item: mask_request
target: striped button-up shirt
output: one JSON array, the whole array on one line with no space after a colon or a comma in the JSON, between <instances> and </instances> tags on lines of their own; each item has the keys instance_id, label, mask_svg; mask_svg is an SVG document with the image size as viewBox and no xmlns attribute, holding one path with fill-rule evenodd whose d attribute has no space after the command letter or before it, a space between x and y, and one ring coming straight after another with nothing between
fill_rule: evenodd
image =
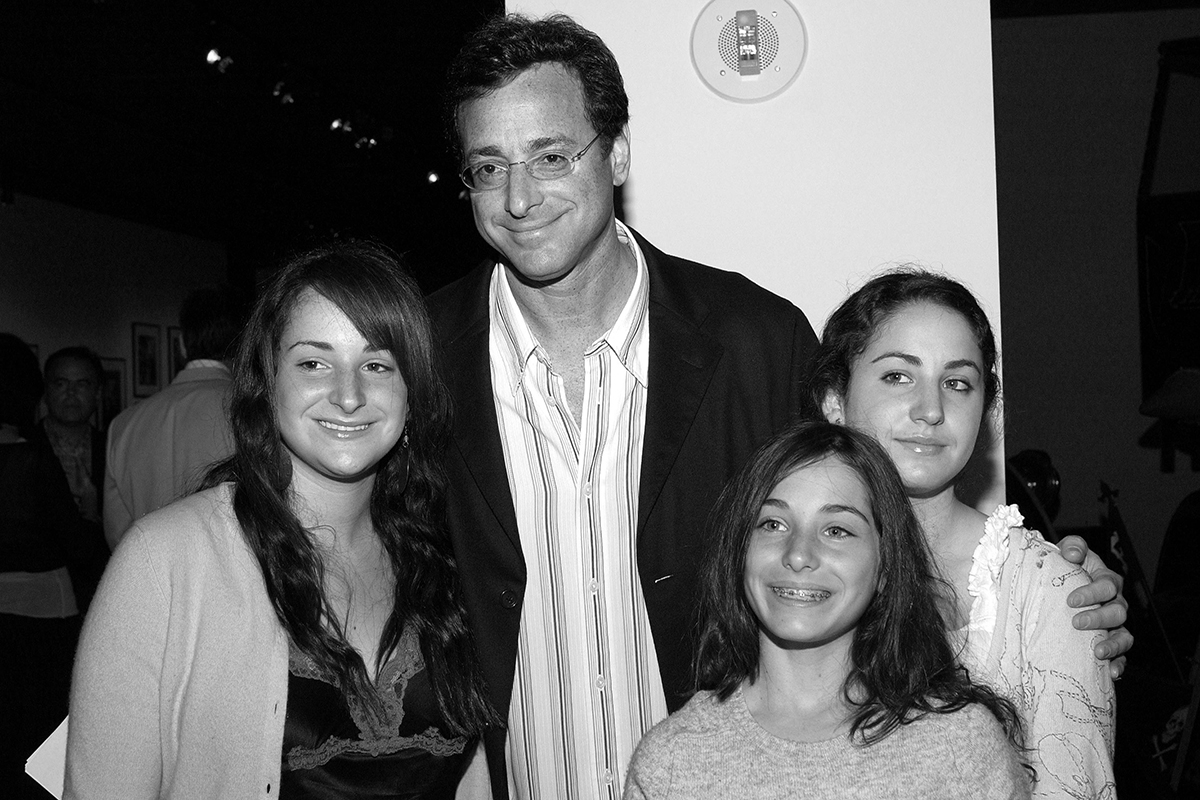
<instances>
[{"instance_id":1,"label":"striped button-up shirt","mask_svg":"<svg viewBox=\"0 0 1200 800\"><path fill-rule=\"evenodd\" d=\"M524 320L499 264L493 274L490 292L490 337L491 376L505 460L527 574L508 733L509 784L514 800L591 800L620 797L626 767L640 736L668 714L636 560L636 519L645 418L649 342L648 319L648 276L644 258L627 229L618 221L618 235L637 257L637 275L631 295L613 327L585 351L585 393L580 424L572 416L563 382Z\"/></svg>"}]
</instances>

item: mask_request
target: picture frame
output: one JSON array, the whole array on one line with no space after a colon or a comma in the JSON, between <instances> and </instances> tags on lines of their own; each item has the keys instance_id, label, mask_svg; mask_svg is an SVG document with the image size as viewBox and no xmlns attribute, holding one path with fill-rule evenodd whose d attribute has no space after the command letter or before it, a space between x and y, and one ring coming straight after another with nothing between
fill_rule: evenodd
<instances>
[{"instance_id":1,"label":"picture frame","mask_svg":"<svg viewBox=\"0 0 1200 800\"><path fill-rule=\"evenodd\" d=\"M133 396L139 398L150 397L161 387L160 352L161 325L135 322L132 326L132 364Z\"/></svg>"},{"instance_id":2,"label":"picture frame","mask_svg":"<svg viewBox=\"0 0 1200 800\"><path fill-rule=\"evenodd\" d=\"M167 330L167 382L170 383L184 367L187 360L184 352L183 341L183 332L181 327L169 326Z\"/></svg>"},{"instance_id":3,"label":"picture frame","mask_svg":"<svg viewBox=\"0 0 1200 800\"><path fill-rule=\"evenodd\" d=\"M100 418L101 430L107 430L113 419L127 406L127 399L126 388L128 384L126 359L117 357L112 358L100 357L103 371L102 375L98 413Z\"/></svg>"}]
</instances>

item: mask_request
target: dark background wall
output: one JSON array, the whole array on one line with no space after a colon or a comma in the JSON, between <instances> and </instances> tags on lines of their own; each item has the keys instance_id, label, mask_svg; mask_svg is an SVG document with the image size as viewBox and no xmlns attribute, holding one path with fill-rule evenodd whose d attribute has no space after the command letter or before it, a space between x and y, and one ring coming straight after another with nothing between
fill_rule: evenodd
<instances>
[{"instance_id":1,"label":"dark background wall","mask_svg":"<svg viewBox=\"0 0 1200 800\"><path fill-rule=\"evenodd\" d=\"M1200 476L1182 456L1173 475L1160 472L1158 452L1137 443L1154 421L1137 413L1141 399L1137 279L1136 199L1158 66L1158 46L1161 41L1200 35L1200 9L994 19L993 44L1000 260L1007 453L1035 447L1049 452L1063 480L1060 525L1083 526L1097 523L1100 480L1121 491L1118 500L1143 564L1151 579L1169 516L1184 495L1200 487Z\"/></svg>"}]
</instances>

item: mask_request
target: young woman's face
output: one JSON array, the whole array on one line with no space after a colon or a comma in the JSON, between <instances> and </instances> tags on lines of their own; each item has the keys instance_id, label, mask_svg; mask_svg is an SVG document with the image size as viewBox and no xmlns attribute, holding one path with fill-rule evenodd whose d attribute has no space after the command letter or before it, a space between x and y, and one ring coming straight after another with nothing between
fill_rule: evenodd
<instances>
[{"instance_id":1,"label":"young woman's face","mask_svg":"<svg viewBox=\"0 0 1200 800\"><path fill-rule=\"evenodd\" d=\"M846 397L828 395L824 406L828 420L850 425L875 437L892 457L910 497L930 497L951 489L973 451L984 413L984 369L981 351L971 327L959 313L936 304L923 302L902 307L882 324L862 354L853 362Z\"/></svg>"},{"instance_id":2,"label":"young woman's face","mask_svg":"<svg viewBox=\"0 0 1200 800\"><path fill-rule=\"evenodd\" d=\"M828 458L792 471L772 489L760 510L748 543L743 589L762 631L763 645L789 649L811 648L839 641L848 646L858 622L877 589L880 564L879 534L875 527L869 493L858 473L836 458Z\"/></svg>"},{"instance_id":3,"label":"young woman's face","mask_svg":"<svg viewBox=\"0 0 1200 800\"><path fill-rule=\"evenodd\" d=\"M392 352L371 349L364 337L337 305L318 293L308 290L300 299L281 338L277 364L275 406L281 437L298 472L312 479L351 482L372 474L381 460L390 452L401 436L407 417L407 387Z\"/></svg>"}]
</instances>

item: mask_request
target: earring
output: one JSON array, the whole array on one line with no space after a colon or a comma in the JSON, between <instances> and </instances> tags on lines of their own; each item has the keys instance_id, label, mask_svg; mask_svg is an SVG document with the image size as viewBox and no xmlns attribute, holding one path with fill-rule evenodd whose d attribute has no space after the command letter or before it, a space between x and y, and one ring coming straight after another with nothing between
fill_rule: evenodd
<instances>
[{"instance_id":1,"label":"earring","mask_svg":"<svg viewBox=\"0 0 1200 800\"><path fill-rule=\"evenodd\" d=\"M399 491L402 492L406 489L409 478L410 457L409 444L409 439L406 427L402 432L399 444L401 449L399 457L402 460L399 469L398 481L399 485Z\"/></svg>"}]
</instances>

